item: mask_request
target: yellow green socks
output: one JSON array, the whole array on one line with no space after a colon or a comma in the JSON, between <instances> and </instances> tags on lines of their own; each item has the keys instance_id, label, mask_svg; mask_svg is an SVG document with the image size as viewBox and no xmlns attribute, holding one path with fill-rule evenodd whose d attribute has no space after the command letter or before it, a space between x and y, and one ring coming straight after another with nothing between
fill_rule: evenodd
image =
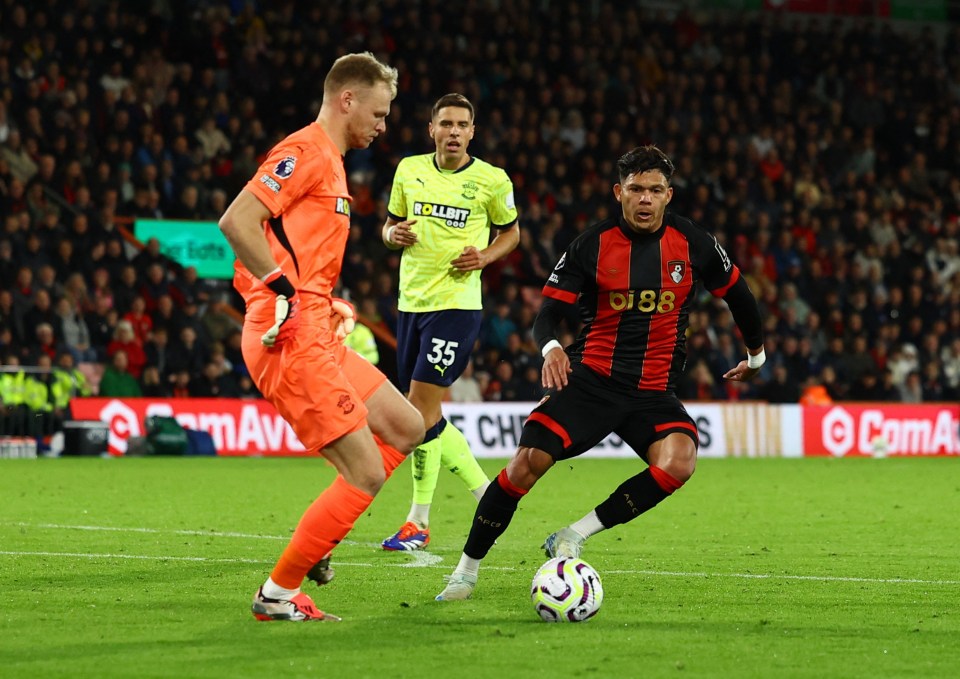
<instances>
[{"instance_id":1,"label":"yellow green socks","mask_svg":"<svg viewBox=\"0 0 960 679\"><path fill-rule=\"evenodd\" d=\"M423 528L429 526L429 513L438 480L441 465L457 475L478 500L483 494L489 484L488 478L474 457L464 436L457 428L442 418L437 424L428 429L423 443L413 451L411 468L414 488L413 501L407 520L413 521Z\"/></svg>"},{"instance_id":2,"label":"yellow green socks","mask_svg":"<svg viewBox=\"0 0 960 679\"><path fill-rule=\"evenodd\" d=\"M458 476L468 489L476 495L476 491L484 489L489 482L487 477L470 450L468 442L460 431L453 424L443 427L438 438L441 444L441 451L440 462L442 466Z\"/></svg>"},{"instance_id":3,"label":"yellow green socks","mask_svg":"<svg viewBox=\"0 0 960 679\"><path fill-rule=\"evenodd\" d=\"M441 461L441 442L439 438L435 438L427 442L424 442L414 450L411 456L412 460L411 468L414 488L413 501L415 505L430 505L437 485Z\"/></svg>"}]
</instances>

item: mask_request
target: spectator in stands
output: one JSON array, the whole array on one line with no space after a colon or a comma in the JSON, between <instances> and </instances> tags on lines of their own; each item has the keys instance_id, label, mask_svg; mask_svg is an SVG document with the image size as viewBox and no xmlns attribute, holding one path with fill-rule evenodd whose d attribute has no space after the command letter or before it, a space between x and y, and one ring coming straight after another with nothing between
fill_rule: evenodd
<instances>
[{"instance_id":1,"label":"spectator in stands","mask_svg":"<svg viewBox=\"0 0 960 679\"><path fill-rule=\"evenodd\" d=\"M242 324L234 316L229 313L225 294L223 298L207 305L205 312L199 317L204 330L204 337L213 342L222 342L232 332L240 328Z\"/></svg>"},{"instance_id":2,"label":"spectator in stands","mask_svg":"<svg viewBox=\"0 0 960 679\"><path fill-rule=\"evenodd\" d=\"M174 282L175 287L180 291L180 296L177 298L183 300L191 299L202 305L207 303L211 297L198 275L196 267L192 266L188 266L183 269L180 275Z\"/></svg>"},{"instance_id":3,"label":"spectator in stands","mask_svg":"<svg viewBox=\"0 0 960 679\"><path fill-rule=\"evenodd\" d=\"M923 394L923 385L920 372L913 370L907 374L903 383L899 386L900 396L900 400L904 403L921 403L924 401Z\"/></svg>"},{"instance_id":4,"label":"spectator in stands","mask_svg":"<svg viewBox=\"0 0 960 679\"><path fill-rule=\"evenodd\" d=\"M107 302L106 308L112 308L114 305L114 296L111 284L109 271L104 266L98 266L92 272L90 278L90 284L88 293L91 301L91 307L96 308L98 298L104 298Z\"/></svg>"},{"instance_id":5,"label":"spectator in stands","mask_svg":"<svg viewBox=\"0 0 960 679\"><path fill-rule=\"evenodd\" d=\"M512 364L502 361L496 365L493 376L484 395L484 400L493 401L516 401L520 400L518 397L520 386L519 380L516 378Z\"/></svg>"},{"instance_id":6,"label":"spectator in stands","mask_svg":"<svg viewBox=\"0 0 960 679\"><path fill-rule=\"evenodd\" d=\"M887 368L890 370L894 386L901 390L905 383L908 375L919 370L918 350L912 343L906 342L895 349L892 353L887 363Z\"/></svg>"},{"instance_id":7,"label":"spectator in stands","mask_svg":"<svg viewBox=\"0 0 960 679\"><path fill-rule=\"evenodd\" d=\"M165 398L171 396L171 389L170 384L162 379L160 372L156 366L152 365L147 365L144 369L139 383L142 396L158 398Z\"/></svg>"},{"instance_id":8,"label":"spectator in stands","mask_svg":"<svg viewBox=\"0 0 960 679\"><path fill-rule=\"evenodd\" d=\"M771 403L799 403L801 393L799 386L788 370L786 365L782 363L773 366L773 377L758 389L758 397Z\"/></svg>"},{"instance_id":9,"label":"spectator in stands","mask_svg":"<svg viewBox=\"0 0 960 679\"><path fill-rule=\"evenodd\" d=\"M25 393L25 386L26 374L20 368L20 359L16 354L6 353L3 357L3 364L0 368L0 432L5 435L22 436L27 434L29 425L29 410L26 404Z\"/></svg>"},{"instance_id":10,"label":"spectator in stands","mask_svg":"<svg viewBox=\"0 0 960 679\"><path fill-rule=\"evenodd\" d=\"M57 302L56 312L60 319L64 344L76 363L89 362L94 362L98 360L96 351L91 344L91 335L85 319L70 297L64 296Z\"/></svg>"},{"instance_id":11,"label":"spectator in stands","mask_svg":"<svg viewBox=\"0 0 960 679\"><path fill-rule=\"evenodd\" d=\"M502 300L497 302L494 313L483 320L481 331L481 345L499 350L506 348L509 335L518 331L515 323L510 317L510 308L508 303Z\"/></svg>"},{"instance_id":12,"label":"spectator in stands","mask_svg":"<svg viewBox=\"0 0 960 679\"><path fill-rule=\"evenodd\" d=\"M184 372L191 378L200 374L207 361L207 351L200 343L196 332L191 326L182 327L178 340L172 344L168 353L168 370L172 373L179 373Z\"/></svg>"},{"instance_id":13,"label":"spectator in stands","mask_svg":"<svg viewBox=\"0 0 960 679\"><path fill-rule=\"evenodd\" d=\"M146 361L145 365L157 368L162 379L167 379L169 372L169 357L170 353L169 342L169 335L166 326L159 326L152 331L150 338L144 344L144 350Z\"/></svg>"},{"instance_id":14,"label":"spectator in stands","mask_svg":"<svg viewBox=\"0 0 960 679\"><path fill-rule=\"evenodd\" d=\"M14 283L17 269L17 264L15 258L11 241L6 238L0 239L0 291L7 293Z\"/></svg>"},{"instance_id":15,"label":"spectator in stands","mask_svg":"<svg viewBox=\"0 0 960 679\"><path fill-rule=\"evenodd\" d=\"M509 362L513 365L515 371L522 377L527 367L531 366L539 369L542 362L542 358L536 350L536 345L529 342L525 344L519 332L513 332L508 335L505 347L499 352L501 360Z\"/></svg>"},{"instance_id":16,"label":"spectator in stands","mask_svg":"<svg viewBox=\"0 0 960 679\"><path fill-rule=\"evenodd\" d=\"M133 258L131 262L139 272L148 272L149 279L149 269L154 265L159 265L161 272L165 272L169 262L168 258L161 253L161 246L159 240L155 237L151 237L146 242L143 247Z\"/></svg>"},{"instance_id":17,"label":"spectator in stands","mask_svg":"<svg viewBox=\"0 0 960 679\"><path fill-rule=\"evenodd\" d=\"M732 335L728 332L720 332L717 335L715 344L711 347L708 359L708 363L715 382L719 385L723 384L722 377L727 370L729 365L736 365L740 360L739 355L740 353L739 344L734 342Z\"/></svg>"},{"instance_id":18,"label":"spectator in stands","mask_svg":"<svg viewBox=\"0 0 960 679\"><path fill-rule=\"evenodd\" d=\"M255 386L248 373L238 376L238 398L253 399L262 398L262 396Z\"/></svg>"},{"instance_id":19,"label":"spectator in stands","mask_svg":"<svg viewBox=\"0 0 960 679\"><path fill-rule=\"evenodd\" d=\"M23 319L27 312L33 306L34 286L34 275L32 269L26 266L20 266L17 271L15 283L11 291L13 306L13 314L24 330Z\"/></svg>"},{"instance_id":20,"label":"spectator in stands","mask_svg":"<svg viewBox=\"0 0 960 679\"><path fill-rule=\"evenodd\" d=\"M112 340L107 347L107 356L112 358L118 351L124 351L124 368L135 380L139 379L146 361L146 357L142 345L136 336L131 323L125 320L119 320L116 325Z\"/></svg>"},{"instance_id":21,"label":"spectator in stands","mask_svg":"<svg viewBox=\"0 0 960 679\"><path fill-rule=\"evenodd\" d=\"M58 368L57 375L58 378L64 386L62 390L67 392L72 396L86 397L92 395L92 391L89 380L84 372L78 368L74 360L73 355L69 352L63 352L57 357L56 366Z\"/></svg>"},{"instance_id":22,"label":"spectator in stands","mask_svg":"<svg viewBox=\"0 0 960 679\"><path fill-rule=\"evenodd\" d=\"M108 237L106 241L106 253L103 258L101 264L107 271L111 281L119 281L124 270L130 263L125 254L123 242L119 237ZM136 279L136 269L132 270Z\"/></svg>"},{"instance_id":23,"label":"spectator in stands","mask_svg":"<svg viewBox=\"0 0 960 679\"><path fill-rule=\"evenodd\" d=\"M92 301L89 294L87 284L82 273L76 272L68 276L63 286L63 294L68 297L78 313L84 314L93 308Z\"/></svg>"},{"instance_id":24,"label":"spectator in stands","mask_svg":"<svg viewBox=\"0 0 960 679\"><path fill-rule=\"evenodd\" d=\"M153 320L146 310L146 303L144 299L141 295L137 295L131 300L130 310L120 318L130 323L134 331L135 336L141 344L145 344L153 330Z\"/></svg>"},{"instance_id":25,"label":"spectator in stands","mask_svg":"<svg viewBox=\"0 0 960 679\"><path fill-rule=\"evenodd\" d=\"M224 133L217 127L216 120L211 116L204 119L199 130L196 132L195 136L200 145L200 149L204 158L208 160L213 158L219 154L229 154L231 147L231 143Z\"/></svg>"},{"instance_id":26,"label":"spectator in stands","mask_svg":"<svg viewBox=\"0 0 960 679\"><path fill-rule=\"evenodd\" d=\"M518 382L515 397L516 401L533 402L539 402L545 393L541 382L540 373L540 368L538 364L527 364L522 369L522 371L517 381Z\"/></svg>"},{"instance_id":27,"label":"spectator in stands","mask_svg":"<svg viewBox=\"0 0 960 679\"><path fill-rule=\"evenodd\" d=\"M37 164L32 156L23 143L21 133L18 129L12 128L9 133L7 140L0 146L0 157L6 162L13 180L11 184L11 193L18 192L22 194L25 184L35 176L38 170Z\"/></svg>"},{"instance_id":28,"label":"spectator in stands","mask_svg":"<svg viewBox=\"0 0 960 679\"><path fill-rule=\"evenodd\" d=\"M377 365L380 360L380 355L375 336L368 326L362 323L357 323L354 329L344 340L344 344L355 351L372 364Z\"/></svg>"},{"instance_id":29,"label":"spectator in stands","mask_svg":"<svg viewBox=\"0 0 960 679\"><path fill-rule=\"evenodd\" d=\"M677 396L682 400L698 400L703 401L718 400L722 399L722 391L718 386L710 368L704 358L696 359L680 381L677 390Z\"/></svg>"},{"instance_id":30,"label":"spectator in stands","mask_svg":"<svg viewBox=\"0 0 960 679\"><path fill-rule=\"evenodd\" d=\"M58 278L57 270L51 265L42 265L36 270L34 279L35 290L44 290L48 293L50 300L58 300L64 293L64 287L60 281L65 279Z\"/></svg>"},{"instance_id":31,"label":"spectator in stands","mask_svg":"<svg viewBox=\"0 0 960 679\"><path fill-rule=\"evenodd\" d=\"M108 358L106 352L109 344L112 340L119 317L117 311L112 306L111 299L103 296L96 296L94 300L94 308L84 316L90 337L90 345L96 352L98 362L105 362Z\"/></svg>"},{"instance_id":32,"label":"spectator in stands","mask_svg":"<svg viewBox=\"0 0 960 679\"><path fill-rule=\"evenodd\" d=\"M105 370L99 385L99 395L103 397L138 397L143 395L136 377L131 374L128 368L127 354L123 349L119 349L111 354L110 361Z\"/></svg>"},{"instance_id":33,"label":"spectator in stands","mask_svg":"<svg viewBox=\"0 0 960 679\"><path fill-rule=\"evenodd\" d=\"M51 265L55 276L51 282L64 281L74 272L85 268L81 258L86 256L86 253L76 253L73 242L66 238L62 238L56 243Z\"/></svg>"},{"instance_id":34,"label":"spectator in stands","mask_svg":"<svg viewBox=\"0 0 960 679\"><path fill-rule=\"evenodd\" d=\"M11 343L19 343L22 336L22 325L15 312L13 301L13 296L9 290L4 289L0 289L0 328L4 328L9 330L11 334Z\"/></svg>"},{"instance_id":35,"label":"spectator in stands","mask_svg":"<svg viewBox=\"0 0 960 679\"><path fill-rule=\"evenodd\" d=\"M866 334L857 334L851 342L850 349L845 360L845 369L846 379L853 383L858 382L864 374L875 372L878 367L875 362L869 351L869 346Z\"/></svg>"},{"instance_id":36,"label":"spectator in stands","mask_svg":"<svg viewBox=\"0 0 960 679\"><path fill-rule=\"evenodd\" d=\"M131 264L127 264L122 269L119 275L119 279L112 282L113 298L113 306L121 316L127 313L131 308L134 298L141 294L139 282L136 268Z\"/></svg>"},{"instance_id":37,"label":"spectator in stands","mask_svg":"<svg viewBox=\"0 0 960 679\"><path fill-rule=\"evenodd\" d=\"M152 314L157 308L158 300L161 296L169 295L177 306L182 305L185 301L181 292L168 277L168 273L163 264L156 262L151 262L146 269L146 276L140 287L140 293L146 302L146 310Z\"/></svg>"},{"instance_id":38,"label":"spectator in stands","mask_svg":"<svg viewBox=\"0 0 960 679\"><path fill-rule=\"evenodd\" d=\"M24 384L24 395L25 403L30 412L29 435L35 437L47 437L62 426L62 413L55 407L53 389L52 359L47 353L40 351L34 355L32 362L36 367L36 372L27 372Z\"/></svg>"},{"instance_id":39,"label":"spectator in stands","mask_svg":"<svg viewBox=\"0 0 960 679\"><path fill-rule=\"evenodd\" d=\"M939 362L935 359L928 362L924 363L923 368L922 375L920 376L923 402L941 402L947 400L947 396L950 392L945 386L945 381L941 371Z\"/></svg>"},{"instance_id":40,"label":"spectator in stands","mask_svg":"<svg viewBox=\"0 0 960 679\"><path fill-rule=\"evenodd\" d=\"M185 324L182 311L178 309L172 297L167 294L163 294L157 300L157 304L156 308L152 313L152 324L154 329L162 327L166 328L168 335L174 337L179 336L180 331Z\"/></svg>"},{"instance_id":41,"label":"spectator in stands","mask_svg":"<svg viewBox=\"0 0 960 679\"><path fill-rule=\"evenodd\" d=\"M452 384L449 392L451 401L456 402L480 402L483 400L482 391L479 383L474 374L474 364L471 359L467 364L461 376L456 380Z\"/></svg>"},{"instance_id":42,"label":"spectator in stands","mask_svg":"<svg viewBox=\"0 0 960 679\"><path fill-rule=\"evenodd\" d=\"M213 360L209 360L204 366L199 376L191 380L189 389L192 397L239 397L239 391L235 382L229 372L224 372L222 366Z\"/></svg>"},{"instance_id":43,"label":"spectator in stands","mask_svg":"<svg viewBox=\"0 0 960 679\"><path fill-rule=\"evenodd\" d=\"M247 373L242 352L242 331L236 330L227 335L223 343L224 353L225 360L230 363L234 372L239 375Z\"/></svg>"},{"instance_id":44,"label":"spectator in stands","mask_svg":"<svg viewBox=\"0 0 960 679\"><path fill-rule=\"evenodd\" d=\"M951 398L955 399L960 398L960 336L953 336L949 344L942 349L940 357L943 367L943 373L946 384L951 393Z\"/></svg>"},{"instance_id":45,"label":"spectator in stands","mask_svg":"<svg viewBox=\"0 0 960 679\"><path fill-rule=\"evenodd\" d=\"M780 299L778 307L781 313L785 314L789 311L793 312L796 323L800 326L805 325L812 310L810 306L806 301L799 297L797 286L792 283L786 283L779 289Z\"/></svg>"},{"instance_id":46,"label":"spectator in stands","mask_svg":"<svg viewBox=\"0 0 960 679\"><path fill-rule=\"evenodd\" d=\"M33 305L24 315L22 322L25 334L29 336L34 333L36 328L41 324L46 324L50 326L55 338L59 341L63 337L61 320L52 306L50 294L45 290L41 288L36 290L33 299Z\"/></svg>"},{"instance_id":47,"label":"spectator in stands","mask_svg":"<svg viewBox=\"0 0 960 679\"><path fill-rule=\"evenodd\" d=\"M192 396L190 388L191 376L187 370L180 370L169 376L171 396L174 398L188 398Z\"/></svg>"},{"instance_id":48,"label":"spectator in stands","mask_svg":"<svg viewBox=\"0 0 960 679\"><path fill-rule=\"evenodd\" d=\"M196 300L192 299L185 299L180 310L180 319L182 324L181 328L188 327L193 329L198 338L205 346L209 344L211 340L207 335L200 313L200 308Z\"/></svg>"}]
</instances>

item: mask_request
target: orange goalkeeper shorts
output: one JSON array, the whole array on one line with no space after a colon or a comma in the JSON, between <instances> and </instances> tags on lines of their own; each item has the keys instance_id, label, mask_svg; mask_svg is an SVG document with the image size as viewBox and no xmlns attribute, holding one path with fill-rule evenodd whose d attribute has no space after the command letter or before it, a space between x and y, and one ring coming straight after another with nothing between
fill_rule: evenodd
<instances>
[{"instance_id":1,"label":"orange goalkeeper shorts","mask_svg":"<svg viewBox=\"0 0 960 679\"><path fill-rule=\"evenodd\" d=\"M261 337L273 324L269 318L256 323L248 313L242 336L242 352L252 379L262 394L291 426L307 450L319 452L332 442L363 427L368 413L365 402L386 380L386 376L370 363L335 339L326 321L304 319L294 335L274 347L266 347L261 344Z\"/></svg>"}]
</instances>

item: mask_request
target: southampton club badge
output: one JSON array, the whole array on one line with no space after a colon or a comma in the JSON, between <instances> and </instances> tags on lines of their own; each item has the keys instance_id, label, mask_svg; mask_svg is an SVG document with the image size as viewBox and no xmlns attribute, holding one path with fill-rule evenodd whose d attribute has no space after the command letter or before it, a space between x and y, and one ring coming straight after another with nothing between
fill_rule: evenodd
<instances>
[{"instance_id":1,"label":"southampton club badge","mask_svg":"<svg viewBox=\"0 0 960 679\"><path fill-rule=\"evenodd\" d=\"M679 284L683 280L685 273L685 262L681 260L673 260L668 262L668 269L670 277L674 282L675 284Z\"/></svg>"}]
</instances>

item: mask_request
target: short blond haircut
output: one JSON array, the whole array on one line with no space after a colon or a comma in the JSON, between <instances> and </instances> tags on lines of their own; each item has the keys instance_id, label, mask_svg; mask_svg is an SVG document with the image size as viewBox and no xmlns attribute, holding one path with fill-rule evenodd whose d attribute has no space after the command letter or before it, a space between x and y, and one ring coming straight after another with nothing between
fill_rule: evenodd
<instances>
[{"instance_id":1,"label":"short blond haircut","mask_svg":"<svg viewBox=\"0 0 960 679\"><path fill-rule=\"evenodd\" d=\"M391 92L391 98L396 96L397 90L398 70L381 62L370 52L348 54L340 57L333 64L324 81L324 96L334 95L353 85L372 87L382 83L388 86Z\"/></svg>"}]
</instances>

